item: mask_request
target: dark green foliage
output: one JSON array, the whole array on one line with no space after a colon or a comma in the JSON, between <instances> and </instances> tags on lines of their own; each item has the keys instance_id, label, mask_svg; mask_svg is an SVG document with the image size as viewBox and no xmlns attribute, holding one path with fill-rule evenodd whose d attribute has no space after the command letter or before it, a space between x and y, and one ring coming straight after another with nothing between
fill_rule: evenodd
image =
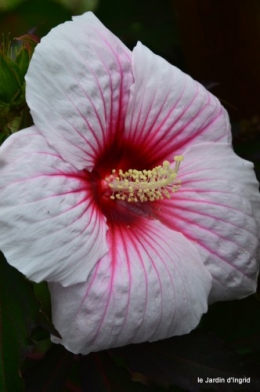
<instances>
[{"instance_id":1,"label":"dark green foliage","mask_svg":"<svg viewBox=\"0 0 260 392\"><path fill-rule=\"evenodd\" d=\"M32 284L25 279L19 272L8 264L0 252L0 392L18 392L23 390L23 382L20 373L20 367L25 355L32 351L33 344L29 337L36 325L36 322L39 312L40 305L35 298Z\"/></svg>"}]
</instances>

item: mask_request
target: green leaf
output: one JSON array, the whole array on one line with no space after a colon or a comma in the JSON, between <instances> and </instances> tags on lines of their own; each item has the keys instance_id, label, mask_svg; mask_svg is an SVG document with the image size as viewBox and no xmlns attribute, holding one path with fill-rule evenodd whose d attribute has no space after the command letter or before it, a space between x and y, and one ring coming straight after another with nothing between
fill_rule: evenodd
<instances>
[{"instance_id":1,"label":"green leaf","mask_svg":"<svg viewBox=\"0 0 260 392\"><path fill-rule=\"evenodd\" d=\"M4 10L10 9L15 7L20 3L21 3L26 0L1 0L0 3L0 9L1 11Z\"/></svg>"},{"instance_id":2,"label":"green leaf","mask_svg":"<svg viewBox=\"0 0 260 392\"><path fill-rule=\"evenodd\" d=\"M26 354L32 350L33 346L29 338L36 324L40 306L34 296L33 287L31 283L25 279L25 277L7 263L2 253L0 251L0 392L19 392L23 390L23 382L19 373L20 366Z\"/></svg>"}]
</instances>

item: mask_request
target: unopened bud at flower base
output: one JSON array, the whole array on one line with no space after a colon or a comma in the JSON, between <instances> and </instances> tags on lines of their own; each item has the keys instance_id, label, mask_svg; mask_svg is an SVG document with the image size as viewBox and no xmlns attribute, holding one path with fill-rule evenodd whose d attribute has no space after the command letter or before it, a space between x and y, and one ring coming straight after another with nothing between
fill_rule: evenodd
<instances>
[{"instance_id":1,"label":"unopened bud at flower base","mask_svg":"<svg viewBox=\"0 0 260 392\"><path fill-rule=\"evenodd\" d=\"M22 44L17 54L16 59L16 63L18 64L23 77L23 79L26 73L33 53L36 46L39 41L38 37L34 36L36 35L27 34L20 37L16 38L17 41L22 43Z\"/></svg>"}]
</instances>

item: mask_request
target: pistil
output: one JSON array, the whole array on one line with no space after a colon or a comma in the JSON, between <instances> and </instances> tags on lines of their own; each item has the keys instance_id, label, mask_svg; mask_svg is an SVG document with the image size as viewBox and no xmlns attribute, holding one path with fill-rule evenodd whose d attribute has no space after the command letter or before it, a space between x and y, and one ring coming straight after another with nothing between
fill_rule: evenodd
<instances>
[{"instance_id":1,"label":"pistil","mask_svg":"<svg viewBox=\"0 0 260 392\"><path fill-rule=\"evenodd\" d=\"M111 175L105 179L106 182L111 191L110 199L124 200L128 202L136 202L140 201L142 202L158 200L171 197L171 193L177 192L181 185L181 181L176 179L179 169L181 161L185 158L181 155L173 158L175 162L174 168L171 168L169 161L164 161L162 165L157 166L150 170L140 170L130 169L124 173L120 168L117 173L114 168Z\"/></svg>"}]
</instances>

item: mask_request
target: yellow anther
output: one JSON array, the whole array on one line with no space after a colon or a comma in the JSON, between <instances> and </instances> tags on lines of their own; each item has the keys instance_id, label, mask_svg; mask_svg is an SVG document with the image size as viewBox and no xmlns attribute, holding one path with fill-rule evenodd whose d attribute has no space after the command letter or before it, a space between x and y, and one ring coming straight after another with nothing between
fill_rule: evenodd
<instances>
[{"instance_id":1,"label":"yellow anther","mask_svg":"<svg viewBox=\"0 0 260 392\"><path fill-rule=\"evenodd\" d=\"M164 161L163 164L164 167L169 167L170 166L170 162L168 161Z\"/></svg>"},{"instance_id":2,"label":"yellow anther","mask_svg":"<svg viewBox=\"0 0 260 392\"><path fill-rule=\"evenodd\" d=\"M176 180L176 179L180 165L184 158L182 155L174 156L174 161L175 163L174 168L171 168L171 163L168 161L164 161L162 165L159 165L152 169L148 170L145 169L141 171L134 169L130 169L124 173L121 168L117 172L114 168L111 175L105 179L113 193L110 199L125 200L129 202L142 202L160 200L164 198L170 198L172 193L176 192L180 188L181 184L180 180Z\"/></svg>"},{"instance_id":3,"label":"yellow anther","mask_svg":"<svg viewBox=\"0 0 260 392\"><path fill-rule=\"evenodd\" d=\"M180 156L174 156L174 161L179 161L180 162L184 160L184 156L182 155L178 155Z\"/></svg>"}]
</instances>

